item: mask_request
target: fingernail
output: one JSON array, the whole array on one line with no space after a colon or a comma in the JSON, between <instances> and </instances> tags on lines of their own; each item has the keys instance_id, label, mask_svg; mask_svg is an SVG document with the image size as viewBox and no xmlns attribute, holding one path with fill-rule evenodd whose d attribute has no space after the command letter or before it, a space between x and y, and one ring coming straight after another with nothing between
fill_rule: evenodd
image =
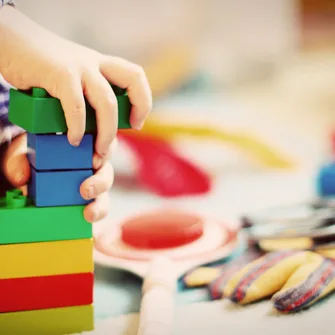
<instances>
[{"instance_id":1,"label":"fingernail","mask_svg":"<svg viewBox=\"0 0 335 335\"><path fill-rule=\"evenodd\" d=\"M78 147L80 145L80 141L72 141L71 145L72 143L72 146Z\"/></svg>"},{"instance_id":2,"label":"fingernail","mask_svg":"<svg viewBox=\"0 0 335 335\"><path fill-rule=\"evenodd\" d=\"M144 121L141 122L136 124L134 128L134 129L139 130L141 130L142 129L144 125Z\"/></svg>"},{"instance_id":3,"label":"fingernail","mask_svg":"<svg viewBox=\"0 0 335 335\"><path fill-rule=\"evenodd\" d=\"M95 196L95 188L94 186L90 186L87 190L87 198L90 199L94 198Z\"/></svg>"},{"instance_id":4,"label":"fingernail","mask_svg":"<svg viewBox=\"0 0 335 335\"><path fill-rule=\"evenodd\" d=\"M77 147L79 146L81 141L79 140L81 139L76 139L77 136L73 136L73 135L69 133L68 136L68 140L71 145Z\"/></svg>"}]
</instances>

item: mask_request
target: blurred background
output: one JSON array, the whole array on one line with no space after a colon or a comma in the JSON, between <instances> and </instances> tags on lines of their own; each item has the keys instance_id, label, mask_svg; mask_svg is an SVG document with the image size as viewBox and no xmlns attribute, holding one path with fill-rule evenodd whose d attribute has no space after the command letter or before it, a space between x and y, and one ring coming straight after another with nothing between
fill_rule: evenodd
<instances>
[{"instance_id":1,"label":"blurred background","mask_svg":"<svg viewBox=\"0 0 335 335\"><path fill-rule=\"evenodd\" d=\"M119 56L140 64L146 69L153 89L155 105L154 113L163 113L163 109L173 117L173 113L182 114L187 118L190 112L206 119L220 118L228 128L232 122L236 126L249 128L260 136L282 137L297 132L306 137L311 137L312 142L303 146L307 148L325 142L334 114L335 97L333 85L335 65L334 50L335 22L335 3L330 0L182 0L145 0L141 1L87 0L31 0L19 2L18 7L36 21L63 36L103 52ZM285 148L291 150L292 141L288 141ZM274 124L273 129L269 130L269 122Z\"/></svg>"},{"instance_id":2,"label":"blurred background","mask_svg":"<svg viewBox=\"0 0 335 335\"><path fill-rule=\"evenodd\" d=\"M298 175L307 170L315 172L321 163L330 158L332 154L331 136L334 126L335 96L334 92L335 54L335 2L331 0L173 0L126 0L122 1L106 0L32 0L19 2L18 7L29 16L47 28L65 37L105 53L122 57L144 66L154 94L154 107L151 117L162 125L170 124L188 126L196 124L207 127L200 141L196 140L197 136L179 136L174 149L215 177L235 175L239 173L263 173L265 167L270 169L280 167L291 161L298 165ZM134 153L122 148L112 159L117 173L134 173ZM149 123L149 133L164 132ZM166 132L171 135L175 129L165 128ZM216 132L216 139L213 133L213 126Z\"/></svg>"},{"instance_id":3,"label":"blurred background","mask_svg":"<svg viewBox=\"0 0 335 335\"><path fill-rule=\"evenodd\" d=\"M311 198L316 190L315 176L322 163L333 160L332 133L335 128L335 1L331 0L133 0L30 0L18 2L18 8L47 28L65 37L105 53L122 57L143 66L148 76L154 96L154 107L141 136L154 135L173 147L173 152L199 168L205 175L196 174L171 163L161 146L149 147L147 141L139 150L125 133L119 139L119 148L112 158L116 173L116 182L111 193L111 220L118 222L130 214L166 204L183 207L221 217L239 215L244 211L260 209L265 206ZM97 275L96 279L100 284L96 286L97 315L101 317L138 310L140 296L139 283L114 273L105 277ZM195 301L202 298L193 293L185 293L181 301ZM208 176L212 179L211 189L204 181ZM111 282L118 290L111 291ZM119 305L111 304L117 298Z\"/></svg>"}]
</instances>

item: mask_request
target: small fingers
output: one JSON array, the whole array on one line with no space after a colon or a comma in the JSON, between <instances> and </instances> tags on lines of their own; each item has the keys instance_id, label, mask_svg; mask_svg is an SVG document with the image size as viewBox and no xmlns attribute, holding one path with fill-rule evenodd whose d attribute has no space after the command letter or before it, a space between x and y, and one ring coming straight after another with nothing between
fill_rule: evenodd
<instances>
[{"instance_id":1,"label":"small fingers","mask_svg":"<svg viewBox=\"0 0 335 335\"><path fill-rule=\"evenodd\" d=\"M104 218L108 215L110 203L109 205L109 198L108 193L103 193L95 199L95 201L86 206L84 210L84 217L86 221L93 223L100 220Z\"/></svg>"},{"instance_id":2,"label":"small fingers","mask_svg":"<svg viewBox=\"0 0 335 335\"><path fill-rule=\"evenodd\" d=\"M75 146L79 146L85 132L86 120L86 110L85 103L81 81L81 77L79 73L66 73L62 75L58 85L54 89L54 93L51 89L50 93L60 100L64 113L68 129L68 139L71 145Z\"/></svg>"},{"instance_id":3,"label":"small fingers","mask_svg":"<svg viewBox=\"0 0 335 335\"><path fill-rule=\"evenodd\" d=\"M113 168L110 162L106 161L100 169L92 176L87 179L81 184L80 189L80 194L85 200L89 200L94 199L101 194L109 191L112 186L114 179L114 173Z\"/></svg>"},{"instance_id":4,"label":"small fingers","mask_svg":"<svg viewBox=\"0 0 335 335\"><path fill-rule=\"evenodd\" d=\"M152 108L152 94L148 80L144 71L141 67L123 59L115 57L107 57L101 62L100 70L104 77L113 84L127 90L130 101L133 107L132 108L130 120L132 128L140 130L142 127L145 120Z\"/></svg>"},{"instance_id":5,"label":"small fingers","mask_svg":"<svg viewBox=\"0 0 335 335\"><path fill-rule=\"evenodd\" d=\"M116 135L118 124L118 111L117 100L111 86L98 70L97 72L88 72L84 74L83 78L84 94L88 101L95 111L97 123L97 137L95 145L95 151L102 157L107 156L112 142Z\"/></svg>"}]
</instances>

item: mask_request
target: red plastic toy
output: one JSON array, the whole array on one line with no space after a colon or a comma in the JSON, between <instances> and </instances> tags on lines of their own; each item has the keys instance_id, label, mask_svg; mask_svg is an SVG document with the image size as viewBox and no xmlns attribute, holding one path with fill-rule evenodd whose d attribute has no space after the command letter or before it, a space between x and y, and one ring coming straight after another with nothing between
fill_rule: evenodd
<instances>
[{"instance_id":1,"label":"red plastic toy","mask_svg":"<svg viewBox=\"0 0 335 335\"><path fill-rule=\"evenodd\" d=\"M158 249L173 248L188 244L200 238L203 234L203 221L198 216L182 212L162 210L162 211L145 214L126 220L121 226L121 239L130 246L141 249Z\"/></svg>"},{"instance_id":2,"label":"red plastic toy","mask_svg":"<svg viewBox=\"0 0 335 335\"><path fill-rule=\"evenodd\" d=\"M175 152L170 144L165 140L146 135L136 134L132 132L121 131L118 136L119 140L125 142L136 156L139 161L137 179L139 183L149 190L159 195L167 197L201 194L208 192L211 187L211 181L209 176L199 168L187 160L181 157Z\"/></svg>"}]
</instances>

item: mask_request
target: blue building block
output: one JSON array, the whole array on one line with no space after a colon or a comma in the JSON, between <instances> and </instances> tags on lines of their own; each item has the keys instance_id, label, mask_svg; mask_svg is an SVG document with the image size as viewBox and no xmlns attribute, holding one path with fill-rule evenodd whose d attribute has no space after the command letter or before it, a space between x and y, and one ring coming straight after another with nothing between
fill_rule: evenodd
<instances>
[{"instance_id":1,"label":"blue building block","mask_svg":"<svg viewBox=\"0 0 335 335\"><path fill-rule=\"evenodd\" d=\"M43 172L37 171L31 166L31 178L28 187L28 194L33 200L36 207L49 207L60 206L83 205L87 204L91 201L84 200L80 194L80 186L84 180L93 175L93 170L83 170L61 171L51 171Z\"/></svg>"},{"instance_id":2,"label":"blue building block","mask_svg":"<svg viewBox=\"0 0 335 335\"><path fill-rule=\"evenodd\" d=\"M93 145L93 134L85 134L79 147L74 147L68 142L67 135L63 134L62 135L50 134L35 134L27 133L28 144L28 158L32 166L38 171L55 170L73 170L92 169Z\"/></svg>"},{"instance_id":3,"label":"blue building block","mask_svg":"<svg viewBox=\"0 0 335 335\"><path fill-rule=\"evenodd\" d=\"M335 162L331 162L322 166L318 172L317 179L316 178L317 188L317 192L320 197L324 197L327 198L331 197L335 197Z\"/></svg>"}]
</instances>

